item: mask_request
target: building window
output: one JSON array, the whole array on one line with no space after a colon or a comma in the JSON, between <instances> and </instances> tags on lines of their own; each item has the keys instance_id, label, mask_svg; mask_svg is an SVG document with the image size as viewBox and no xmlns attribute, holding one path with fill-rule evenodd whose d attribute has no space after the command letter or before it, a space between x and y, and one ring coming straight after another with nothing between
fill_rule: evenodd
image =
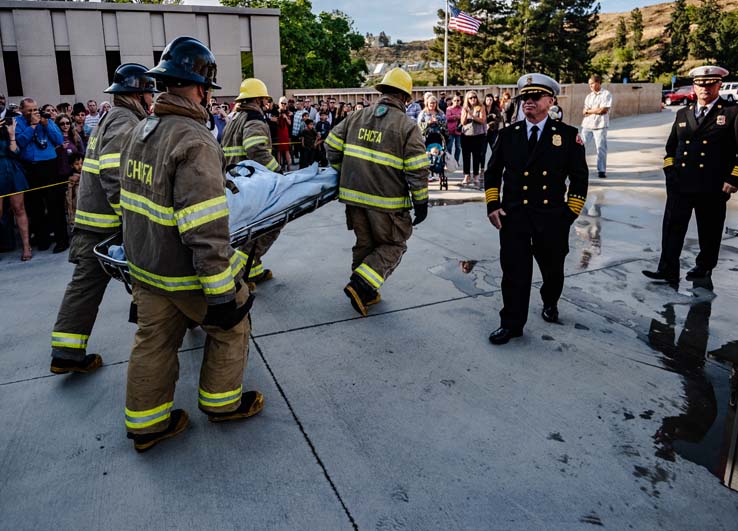
<instances>
[{"instance_id":1,"label":"building window","mask_svg":"<svg viewBox=\"0 0 738 531\"><path fill-rule=\"evenodd\" d=\"M108 79L108 83L112 84L115 71L121 63L121 56L119 51L116 50L112 51L106 51L106 60Z\"/></svg>"},{"instance_id":2,"label":"building window","mask_svg":"<svg viewBox=\"0 0 738 531\"><path fill-rule=\"evenodd\" d=\"M159 62L161 58L163 51L164 50L154 50L153 53L154 62L154 66L158 65Z\"/></svg>"},{"instance_id":3,"label":"building window","mask_svg":"<svg viewBox=\"0 0 738 531\"><path fill-rule=\"evenodd\" d=\"M254 77L253 58L253 52L245 52L241 51L241 63L242 79Z\"/></svg>"},{"instance_id":4,"label":"building window","mask_svg":"<svg viewBox=\"0 0 738 531\"><path fill-rule=\"evenodd\" d=\"M6 81L7 83L8 97L14 97L23 96L23 89L21 79L18 55L17 51L3 51L3 57Z\"/></svg>"},{"instance_id":5,"label":"building window","mask_svg":"<svg viewBox=\"0 0 738 531\"><path fill-rule=\"evenodd\" d=\"M69 51L56 51L56 61L59 86L61 95L74 95L75 91L71 55Z\"/></svg>"}]
</instances>

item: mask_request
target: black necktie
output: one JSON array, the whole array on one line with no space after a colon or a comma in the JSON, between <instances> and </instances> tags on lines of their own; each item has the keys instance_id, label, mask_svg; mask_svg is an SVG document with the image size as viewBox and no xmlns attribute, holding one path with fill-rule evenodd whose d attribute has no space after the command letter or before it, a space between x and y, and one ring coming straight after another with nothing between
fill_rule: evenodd
<instances>
[{"instance_id":1,"label":"black necktie","mask_svg":"<svg viewBox=\"0 0 738 531\"><path fill-rule=\"evenodd\" d=\"M538 134L539 128L535 125L531 128L530 135L528 141L528 150L529 154L532 154L537 144L538 140Z\"/></svg>"},{"instance_id":2,"label":"black necktie","mask_svg":"<svg viewBox=\"0 0 738 531\"><path fill-rule=\"evenodd\" d=\"M697 120L698 126L702 122L706 115L707 111L707 107L703 106L700 110L696 120Z\"/></svg>"}]
</instances>

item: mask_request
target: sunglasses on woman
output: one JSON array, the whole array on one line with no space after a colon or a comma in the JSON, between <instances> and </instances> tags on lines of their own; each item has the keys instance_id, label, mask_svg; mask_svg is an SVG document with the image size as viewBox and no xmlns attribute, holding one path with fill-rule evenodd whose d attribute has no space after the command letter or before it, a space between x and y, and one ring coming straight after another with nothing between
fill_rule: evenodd
<instances>
[{"instance_id":1,"label":"sunglasses on woman","mask_svg":"<svg viewBox=\"0 0 738 531\"><path fill-rule=\"evenodd\" d=\"M61 126L67 126L71 125L71 123L67 121L63 121L58 124Z\"/></svg>"}]
</instances>

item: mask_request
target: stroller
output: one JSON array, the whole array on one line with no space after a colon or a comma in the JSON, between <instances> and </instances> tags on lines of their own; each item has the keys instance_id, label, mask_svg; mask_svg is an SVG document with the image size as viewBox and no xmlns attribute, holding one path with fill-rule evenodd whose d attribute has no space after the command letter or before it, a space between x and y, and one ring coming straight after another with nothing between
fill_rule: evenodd
<instances>
[{"instance_id":1,"label":"stroller","mask_svg":"<svg viewBox=\"0 0 738 531\"><path fill-rule=\"evenodd\" d=\"M436 178L439 180L439 190L448 190L448 182L445 174L446 158L446 154L445 150L446 144L446 139L438 126L429 126L426 136L425 145L426 143L426 152L429 158L431 175L431 182Z\"/></svg>"}]
</instances>

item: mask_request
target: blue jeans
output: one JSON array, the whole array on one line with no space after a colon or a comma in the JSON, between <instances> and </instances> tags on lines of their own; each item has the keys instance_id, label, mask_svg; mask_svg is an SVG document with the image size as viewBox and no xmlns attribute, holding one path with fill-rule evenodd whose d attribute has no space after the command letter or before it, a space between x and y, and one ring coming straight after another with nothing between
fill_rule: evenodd
<instances>
[{"instance_id":1,"label":"blue jeans","mask_svg":"<svg viewBox=\"0 0 738 531\"><path fill-rule=\"evenodd\" d=\"M461 144L459 135L449 135L449 138L446 150L448 154L453 154L455 160L458 165L461 155ZM455 151L453 150L455 145Z\"/></svg>"},{"instance_id":2,"label":"blue jeans","mask_svg":"<svg viewBox=\"0 0 738 531\"><path fill-rule=\"evenodd\" d=\"M590 137L594 140L597 154L597 171L602 174L606 173L607 145L607 128L599 129L592 129L582 128L581 133L582 138L586 145L589 141Z\"/></svg>"}]
</instances>

